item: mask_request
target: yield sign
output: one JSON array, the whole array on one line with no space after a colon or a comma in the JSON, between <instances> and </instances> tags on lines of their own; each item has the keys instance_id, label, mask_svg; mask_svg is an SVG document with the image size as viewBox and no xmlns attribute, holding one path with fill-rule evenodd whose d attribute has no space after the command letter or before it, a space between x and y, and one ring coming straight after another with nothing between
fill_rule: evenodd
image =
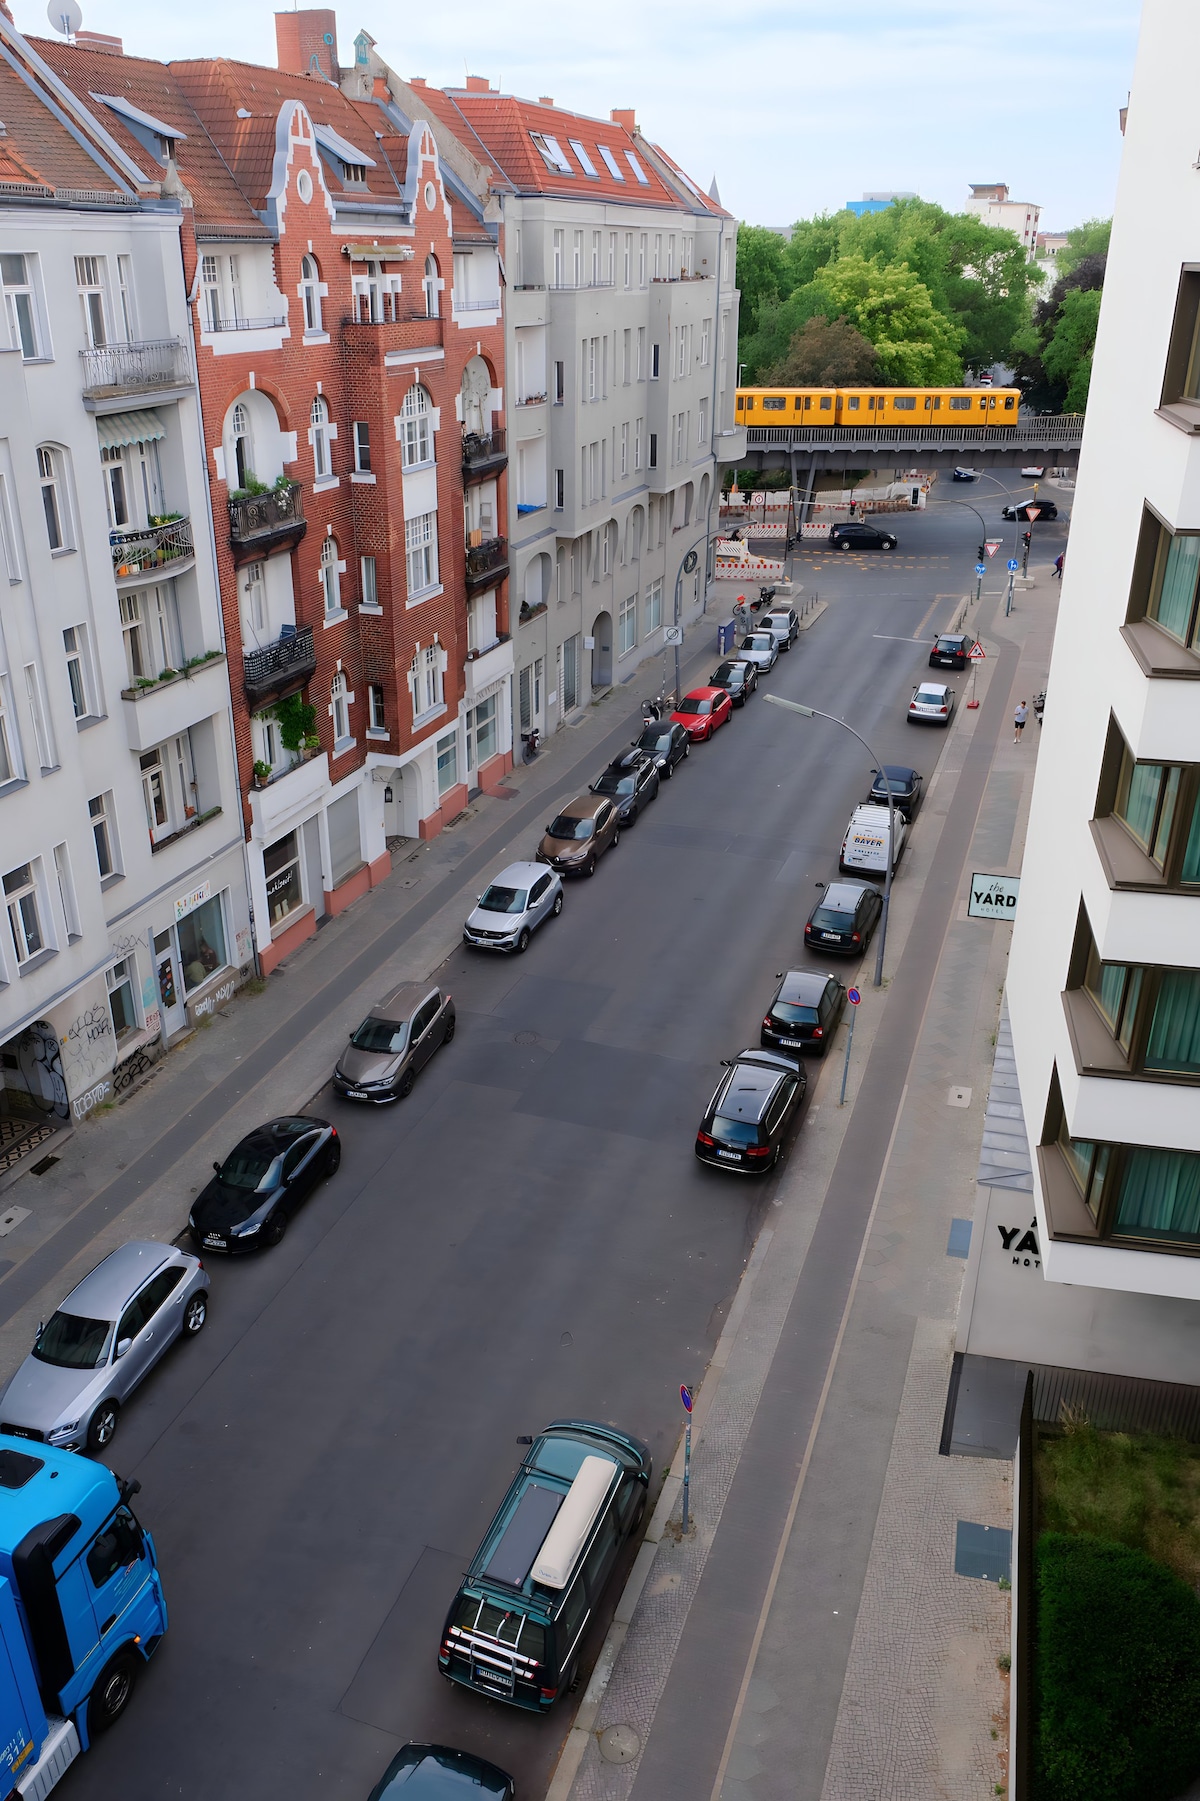
<instances>
[{"instance_id":1,"label":"yield sign","mask_svg":"<svg viewBox=\"0 0 1200 1801\"><path fill-rule=\"evenodd\" d=\"M985 659L986 654L980 643L977 640L972 646L968 654L970 661L977 662Z\"/></svg>"},{"instance_id":2,"label":"yield sign","mask_svg":"<svg viewBox=\"0 0 1200 1801\"><path fill-rule=\"evenodd\" d=\"M985 547L988 557L991 558L1000 547L1001 540L985 540Z\"/></svg>"},{"instance_id":3,"label":"yield sign","mask_svg":"<svg viewBox=\"0 0 1200 1801\"><path fill-rule=\"evenodd\" d=\"M1028 506L1026 509L1026 516L1029 523L1032 524L1040 514L1042 509L1037 506Z\"/></svg>"}]
</instances>

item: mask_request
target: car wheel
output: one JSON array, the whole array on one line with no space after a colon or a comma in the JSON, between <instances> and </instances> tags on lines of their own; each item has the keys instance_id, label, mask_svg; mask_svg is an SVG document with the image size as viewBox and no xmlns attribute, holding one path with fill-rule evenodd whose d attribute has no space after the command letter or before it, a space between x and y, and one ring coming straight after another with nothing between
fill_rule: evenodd
<instances>
[{"instance_id":1,"label":"car wheel","mask_svg":"<svg viewBox=\"0 0 1200 1801\"><path fill-rule=\"evenodd\" d=\"M685 743L682 754L682 757L686 759L690 753L690 740Z\"/></svg>"},{"instance_id":2,"label":"car wheel","mask_svg":"<svg viewBox=\"0 0 1200 1801\"><path fill-rule=\"evenodd\" d=\"M97 1407L90 1420L87 1435L87 1445L90 1452L94 1453L104 1448L111 1442L117 1428L119 1416L119 1404L114 1400L106 1400Z\"/></svg>"},{"instance_id":3,"label":"car wheel","mask_svg":"<svg viewBox=\"0 0 1200 1801\"><path fill-rule=\"evenodd\" d=\"M610 850L617 848L620 840L620 829L619 827L614 831L610 845Z\"/></svg>"},{"instance_id":4,"label":"car wheel","mask_svg":"<svg viewBox=\"0 0 1200 1801\"><path fill-rule=\"evenodd\" d=\"M552 909L552 916L557 917L561 914L563 906L563 896L561 890L556 894Z\"/></svg>"},{"instance_id":5,"label":"car wheel","mask_svg":"<svg viewBox=\"0 0 1200 1801\"><path fill-rule=\"evenodd\" d=\"M516 954L523 954L527 951L530 940L530 932L528 927L522 929L516 942L515 949Z\"/></svg>"},{"instance_id":6,"label":"car wheel","mask_svg":"<svg viewBox=\"0 0 1200 1801\"><path fill-rule=\"evenodd\" d=\"M288 1223L287 1217L280 1208L269 1218L263 1230L260 1242L269 1248L273 1248L279 1245L285 1236Z\"/></svg>"},{"instance_id":7,"label":"car wheel","mask_svg":"<svg viewBox=\"0 0 1200 1801\"><path fill-rule=\"evenodd\" d=\"M337 1173L340 1166L341 1156L341 1144L335 1141L328 1157L324 1174L327 1180Z\"/></svg>"},{"instance_id":8,"label":"car wheel","mask_svg":"<svg viewBox=\"0 0 1200 1801\"><path fill-rule=\"evenodd\" d=\"M456 1016L451 1015L446 1024L443 1035L442 1043L446 1044L452 1041L456 1030Z\"/></svg>"},{"instance_id":9,"label":"car wheel","mask_svg":"<svg viewBox=\"0 0 1200 1801\"><path fill-rule=\"evenodd\" d=\"M885 551L892 551L896 546L896 541L885 539L882 543L881 548Z\"/></svg>"},{"instance_id":10,"label":"car wheel","mask_svg":"<svg viewBox=\"0 0 1200 1801\"><path fill-rule=\"evenodd\" d=\"M583 867L582 873L585 877L590 878L594 876L596 869L596 860L595 853L592 854Z\"/></svg>"},{"instance_id":11,"label":"car wheel","mask_svg":"<svg viewBox=\"0 0 1200 1801\"><path fill-rule=\"evenodd\" d=\"M674 765L669 759L664 767L663 774L666 779L672 779L674 772Z\"/></svg>"},{"instance_id":12,"label":"car wheel","mask_svg":"<svg viewBox=\"0 0 1200 1801\"><path fill-rule=\"evenodd\" d=\"M89 1737L94 1737L105 1731L119 1719L131 1700L136 1685L138 1661L132 1653L125 1651L115 1656L102 1673L92 1690L88 1701L87 1722Z\"/></svg>"},{"instance_id":13,"label":"car wheel","mask_svg":"<svg viewBox=\"0 0 1200 1801\"><path fill-rule=\"evenodd\" d=\"M207 1294L203 1291L198 1291L191 1296L186 1305L183 1317L182 1330L184 1336L193 1337L201 1331L207 1319Z\"/></svg>"},{"instance_id":14,"label":"car wheel","mask_svg":"<svg viewBox=\"0 0 1200 1801\"><path fill-rule=\"evenodd\" d=\"M843 552L849 552L851 548L851 543L847 540L843 539L838 541L838 549Z\"/></svg>"},{"instance_id":15,"label":"car wheel","mask_svg":"<svg viewBox=\"0 0 1200 1801\"><path fill-rule=\"evenodd\" d=\"M411 1063L404 1073L397 1090L398 1098L406 1098L410 1095L415 1085L416 1073ZM519 944L517 948L525 948ZM527 942L527 932L525 936Z\"/></svg>"}]
</instances>

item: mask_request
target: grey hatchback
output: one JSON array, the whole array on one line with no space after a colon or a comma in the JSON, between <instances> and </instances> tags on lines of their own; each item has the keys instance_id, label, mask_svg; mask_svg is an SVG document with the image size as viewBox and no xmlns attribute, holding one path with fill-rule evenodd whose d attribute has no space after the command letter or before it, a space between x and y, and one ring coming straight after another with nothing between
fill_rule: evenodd
<instances>
[{"instance_id":1,"label":"grey hatchback","mask_svg":"<svg viewBox=\"0 0 1200 1801\"><path fill-rule=\"evenodd\" d=\"M457 1021L452 997L426 984L408 984L398 988L375 1007L352 1035L335 1068L332 1087L342 1098L382 1104L406 1097L412 1090L418 1072L440 1046L452 1040Z\"/></svg>"},{"instance_id":2,"label":"grey hatchback","mask_svg":"<svg viewBox=\"0 0 1200 1801\"><path fill-rule=\"evenodd\" d=\"M0 1433L46 1442L62 1449L98 1451L111 1442L121 1407L177 1337L195 1337L206 1323L209 1276L198 1258L171 1245L150 1241L131 1241L111 1253L71 1291L49 1320L39 1326L34 1348L0 1395Z\"/></svg>"}]
</instances>

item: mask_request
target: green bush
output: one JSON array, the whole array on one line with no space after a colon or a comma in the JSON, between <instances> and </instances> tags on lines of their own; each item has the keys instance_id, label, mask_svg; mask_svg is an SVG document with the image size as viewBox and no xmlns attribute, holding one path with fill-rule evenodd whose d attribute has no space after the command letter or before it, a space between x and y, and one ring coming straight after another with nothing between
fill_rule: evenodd
<instances>
[{"instance_id":1,"label":"green bush","mask_svg":"<svg viewBox=\"0 0 1200 1801\"><path fill-rule=\"evenodd\" d=\"M1044 1532L1037 1545L1037 1716L1034 1792L1039 1801L1173 1801L1200 1773L1200 1600L1191 1589L1141 1551L1101 1539Z\"/></svg>"},{"instance_id":2,"label":"green bush","mask_svg":"<svg viewBox=\"0 0 1200 1801\"><path fill-rule=\"evenodd\" d=\"M274 714L280 726L280 735L283 746L290 751L299 751L313 731L316 721L316 710L314 706L305 702L300 694L294 694L279 702L274 709Z\"/></svg>"}]
</instances>

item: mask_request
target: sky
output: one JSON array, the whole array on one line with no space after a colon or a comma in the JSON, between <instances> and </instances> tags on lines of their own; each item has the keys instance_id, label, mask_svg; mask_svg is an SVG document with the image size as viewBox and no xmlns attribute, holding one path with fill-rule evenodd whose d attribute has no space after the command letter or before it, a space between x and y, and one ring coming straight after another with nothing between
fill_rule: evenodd
<instances>
[{"instance_id":1,"label":"sky","mask_svg":"<svg viewBox=\"0 0 1200 1801\"><path fill-rule=\"evenodd\" d=\"M602 6L564 6L561 0L454 0L453 5L396 7L381 0L358 0L337 12L340 61L352 62L352 37L365 26L397 73L460 86L467 71L528 99L548 94L568 109L605 119L612 107L633 107L640 126L706 188L715 174L723 204L749 223L779 225L839 208L867 190L906 189L958 211L972 182L1006 181L1015 200L1040 204L1042 229L1056 230L1111 213L1121 144L1117 111L1127 98L1136 46L1140 0L933 0L800 0L605 0ZM273 7L254 0L205 0L203 5L169 5L166 0L82 0L85 27L123 37L127 52L161 58L226 55L274 65ZM12 0L16 23L28 35L50 36L43 0Z\"/></svg>"}]
</instances>

